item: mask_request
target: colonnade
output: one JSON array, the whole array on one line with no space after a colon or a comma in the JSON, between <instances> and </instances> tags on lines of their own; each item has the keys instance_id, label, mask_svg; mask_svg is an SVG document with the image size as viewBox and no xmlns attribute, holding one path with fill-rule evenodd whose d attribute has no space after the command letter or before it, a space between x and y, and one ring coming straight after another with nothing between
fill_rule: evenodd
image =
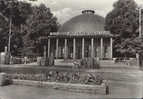
<instances>
[{"instance_id":1,"label":"colonnade","mask_svg":"<svg viewBox=\"0 0 143 99\"><path fill-rule=\"evenodd\" d=\"M65 48L64 53L64 58L67 59L68 55L67 51L68 45L68 39L66 38L64 38L64 50ZM76 39L79 39L77 38L73 38L73 59L76 59ZM102 60L103 56L103 46L104 38L100 38L100 51L101 49L100 53L101 57L100 57ZM94 43L95 38L91 38L90 41L91 39L91 57L94 57L94 45L95 41ZM86 53L84 53L85 45L85 39L83 36L82 41L82 58L86 57L85 56L84 54ZM58 54L59 50L58 52L59 46L59 38L56 38L56 55L55 53L56 58L58 58ZM113 48L113 44L112 46L113 42L112 37L110 39L110 58L112 58ZM50 44L51 40L52 39L48 38L48 56L50 56L50 46L51 42Z\"/></svg>"}]
</instances>

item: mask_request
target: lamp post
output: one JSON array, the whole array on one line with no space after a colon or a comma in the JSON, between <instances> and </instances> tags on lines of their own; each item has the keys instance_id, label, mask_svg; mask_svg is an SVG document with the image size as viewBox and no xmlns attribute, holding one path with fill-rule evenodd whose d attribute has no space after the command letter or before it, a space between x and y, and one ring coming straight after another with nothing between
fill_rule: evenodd
<instances>
[{"instance_id":1,"label":"lamp post","mask_svg":"<svg viewBox=\"0 0 143 99\"><path fill-rule=\"evenodd\" d=\"M9 65L11 61L10 62L11 54L11 38L12 34L11 36L12 32L12 18L10 18L9 21L9 28L8 41L8 60L9 64L8 62Z\"/></svg>"},{"instance_id":2,"label":"lamp post","mask_svg":"<svg viewBox=\"0 0 143 99\"><path fill-rule=\"evenodd\" d=\"M11 3L15 1L9 1L10 6L10 10L9 21L8 19L9 23L9 28L8 41L8 64L12 63L11 62L11 43L12 29L12 4Z\"/></svg>"},{"instance_id":3,"label":"lamp post","mask_svg":"<svg viewBox=\"0 0 143 99\"><path fill-rule=\"evenodd\" d=\"M140 5L137 9L139 12L139 37L143 36L142 35L142 15L143 5Z\"/></svg>"},{"instance_id":4,"label":"lamp post","mask_svg":"<svg viewBox=\"0 0 143 99\"><path fill-rule=\"evenodd\" d=\"M141 6L139 9L139 37L143 36L142 35L142 12L143 8Z\"/></svg>"},{"instance_id":5,"label":"lamp post","mask_svg":"<svg viewBox=\"0 0 143 99\"><path fill-rule=\"evenodd\" d=\"M143 37L142 36L142 15L143 5L140 5L137 10L139 11L139 38ZM140 57L139 53L136 53L137 63L138 66L140 66Z\"/></svg>"},{"instance_id":6,"label":"lamp post","mask_svg":"<svg viewBox=\"0 0 143 99\"><path fill-rule=\"evenodd\" d=\"M8 58L8 63L10 64L11 50L10 49L11 45L11 41L12 27L12 18L10 16L10 19L9 19L1 13L0 12L0 16L3 17L5 21L9 22L9 27L8 40L8 52L7 50Z\"/></svg>"},{"instance_id":7,"label":"lamp post","mask_svg":"<svg viewBox=\"0 0 143 99\"><path fill-rule=\"evenodd\" d=\"M10 64L11 52L11 48L10 50L11 44L11 38L12 34L11 36L12 32L12 15L10 14L9 18L9 19L1 13L0 12L0 16L2 16L6 22L7 21L9 23L9 27L8 40L8 53L7 51L8 59L8 64ZM10 12L11 14L12 13L11 9L12 10L11 8L10 8ZM12 5L10 3L10 7L13 7L12 6ZM11 1L8 2L11 3L13 2Z\"/></svg>"}]
</instances>

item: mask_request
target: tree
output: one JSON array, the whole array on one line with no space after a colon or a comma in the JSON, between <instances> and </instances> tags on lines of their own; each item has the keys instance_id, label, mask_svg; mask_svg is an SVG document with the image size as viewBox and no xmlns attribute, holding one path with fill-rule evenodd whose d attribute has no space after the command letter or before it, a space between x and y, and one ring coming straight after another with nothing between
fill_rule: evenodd
<instances>
[{"instance_id":1,"label":"tree","mask_svg":"<svg viewBox=\"0 0 143 99\"><path fill-rule=\"evenodd\" d=\"M24 24L26 19L27 19L28 16L31 12L31 5L30 4L25 2L21 2L17 0L0 0L0 11L1 15L2 15L8 19L9 21L10 19L11 18L13 22L12 23L17 26L17 25Z\"/></svg>"},{"instance_id":2,"label":"tree","mask_svg":"<svg viewBox=\"0 0 143 99\"><path fill-rule=\"evenodd\" d=\"M121 54L123 54L127 56L128 55L135 55L135 52L137 52L137 51L133 51L134 47L129 44L131 40L137 37L138 37L139 34L138 29L139 26L138 19L139 21L138 17L139 13L138 15L137 5L135 1L133 0L117 0L119 1L115 2L113 6L114 8L111 12L107 14L105 22L105 29L110 31L114 36L114 55Z\"/></svg>"},{"instance_id":3,"label":"tree","mask_svg":"<svg viewBox=\"0 0 143 99\"><path fill-rule=\"evenodd\" d=\"M47 36L51 33L49 32L56 32L58 28L58 25L57 18L53 16L53 15L50 10L50 8L48 8L43 4L39 5L41 6L33 6L32 11L33 11L31 16L30 17L27 22L27 33L24 37L25 46L24 50L25 48L29 49L30 52L31 52L30 50L32 50L33 54L37 53L38 55L38 52L41 56L42 52L41 54L42 51L41 51L44 44L45 43L41 43L40 41L40 37L49 37ZM32 42L29 46L28 42L30 41Z\"/></svg>"},{"instance_id":4,"label":"tree","mask_svg":"<svg viewBox=\"0 0 143 99\"><path fill-rule=\"evenodd\" d=\"M9 22L12 21L12 31L11 46L12 44L11 48L11 51L13 55L17 55L18 53L19 48L22 47L23 43L22 45L22 39L21 39L23 35L22 34L22 25L25 24L26 20L29 16L29 15L31 12L31 5L29 3L17 1L18 0L0 0L0 16L2 20L1 19L0 27L1 28L0 35L4 35L2 36L0 36L0 38L2 42L0 42L1 49L0 50L3 51L5 45L6 47L8 43Z\"/></svg>"},{"instance_id":5,"label":"tree","mask_svg":"<svg viewBox=\"0 0 143 99\"><path fill-rule=\"evenodd\" d=\"M4 51L4 49L7 44L8 38L7 37L8 33L8 29L7 25L8 27L8 22L4 20L4 19L1 15L0 18L0 52Z\"/></svg>"}]
</instances>

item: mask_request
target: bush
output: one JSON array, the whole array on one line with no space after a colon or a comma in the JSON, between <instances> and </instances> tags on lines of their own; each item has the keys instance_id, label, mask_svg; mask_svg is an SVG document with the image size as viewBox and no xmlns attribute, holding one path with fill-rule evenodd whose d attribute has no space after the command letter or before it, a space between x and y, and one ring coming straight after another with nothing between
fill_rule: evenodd
<instances>
[{"instance_id":1,"label":"bush","mask_svg":"<svg viewBox=\"0 0 143 99\"><path fill-rule=\"evenodd\" d=\"M40 65L41 65L41 58L43 57L37 57L37 64Z\"/></svg>"},{"instance_id":2,"label":"bush","mask_svg":"<svg viewBox=\"0 0 143 99\"><path fill-rule=\"evenodd\" d=\"M41 60L41 64L40 62L41 66L45 66L49 65L49 59L47 58L42 57Z\"/></svg>"},{"instance_id":3,"label":"bush","mask_svg":"<svg viewBox=\"0 0 143 99\"><path fill-rule=\"evenodd\" d=\"M23 63L22 58L14 57L11 58L12 64L23 64L24 62Z\"/></svg>"},{"instance_id":4,"label":"bush","mask_svg":"<svg viewBox=\"0 0 143 99\"><path fill-rule=\"evenodd\" d=\"M84 58L83 60L82 58L80 62L81 66L79 67L86 69L100 69L100 65L96 58Z\"/></svg>"},{"instance_id":5,"label":"bush","mask_svg":"<svg viewBox=\"0 0 143 99\"><path fill-rule=\"evenodd\" d=\"M7 53L6 52L5 59L5 64L9 64L10 60L10 55Z\"/></svg>"},{"instance_id":6,"label":"bush","mask_svg":"<svg viewBox=\"0 0 143 99\"><path fill-rule=\"evenodd\" d=\"M12 80L10 76L9 76L5 73L0 73L0 86L4 86L7 85L12 84Z\"/></svg>"},{"instance_id":7,"label":"bush","mask_svg":"<svg viewBox=\"0 0 143 99\"><path fill-rule=\"evenodd\" d=\"M40 58L37 58L37 64L41 66L49 66L54 65L54 58L52 57L46 58L42 57L38 57Z\"/></svg>"}]
</instances>

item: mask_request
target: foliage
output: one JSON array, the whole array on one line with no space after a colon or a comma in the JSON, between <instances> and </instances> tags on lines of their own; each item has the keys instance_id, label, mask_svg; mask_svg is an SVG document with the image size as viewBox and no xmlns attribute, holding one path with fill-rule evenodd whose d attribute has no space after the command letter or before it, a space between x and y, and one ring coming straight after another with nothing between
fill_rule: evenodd
<instances>
[{"instance_id":1,"label":"foliage","mask_svg":"<svg viewBox=\"0 0 143 99\"><path fill-rule=\"evenodd\" d=\"M54 64L54 57L45 58L43 57L39 57L37 61L37 64L40 66L53 66Z\"/></svg>"},{"instance_id":2,"label":"foliage","mask_svg":"<svg viewBox=\"0 0 143 99\"><path fill-rule=\"evenodd\" d=\"M42 42L41 44L40 38L42 37L46 37L48 36L50 32L56 32L58 27L57 19L58 18L54 17L49 8L48 8L43 4L39 5L41 6L36 6L32 7L32 13L30 17L27 21L27 33L24 38L25 46L27 48L32 48L33 53L41 54L43 53L40 53L44 51L41 51L41 47L43 47L44 43ZM31 44L29 45L28 41L31 41Z\"/></svg>"},{"instance_id":3,"label":"foliage","mask_svg":"<svg viewBox=\"0 0 143 99\"><path fill-rule=\"evenodd\" d=\"M121 53L122 51L122 53L126 52L139 53L143 53L143 49L142 51L143 47L143 43L141 42L143 42L143 38L135 37L137 38L132 38L124 40L124 42L123 42L121 47L122 49Z\"/></svg>"},{"instance_id":4,"label":"foliage","mask_svg":"<svg viewBox=\"0 0 143 99\"><path fill-rule=\"evenodd\" d=\"M138 52L138 48L134 48L137 42L135 41L137 40L141 41L137 38L138 37L139 31L138 32L139 22L138 24L139 19L138 16L139 16L137 8L137 5L135 1L133 0L119 0L113 4L114 8L106 17L105 27L107 31L108 30L113 34L115 38L114 39L114 48L116 52L120 52L120 53L125 55L134 54L137 52ZM140 47L139 45L138 47Z\"/></svg>"},{"instance_id":5,"label":"foliage","mask_svg":"<svg viewBox=\"0 0 143 99\"><path fill-rule=\"evenodd\" d=\"M14 25L18 25L24 23L26 19L28 14L31 12L31 7L30 9L31 5L28 3L24 2L20 2L16 0L1 0L0 3L0 10L1 14L7 18L9 21L11 17L12 20Z\"/></svg>"},{"instance_id":6,"label":"foliage","mask_svg":"<svg viewBox=\"0 0 143 99\"><path fill-rule=\"evenodd\" d=\"M0 27L0 47L1 45L0 52L3 51L4 51L4 47L8 45L9 29L9 23L11 19L12 21L12 26L11 45L11 52L13 56L28 55L36 55L40 53L38 52L42 52L41 49L42 45L43 46L40 41L40 37L43 36L48 36L51 31L56 33L58 25L56 17L54 17L49 8L48 8L44 5L43 4L39 6L31 6L30 4L23 1L15 0L0 0L0 22L1 20Z\"/></svg>"},{"instance_id":7,"label":"foliage","mask_svg":"<svg viewBox=\"0 0 143 99\"><path fill-rule=\"evenodd\" d=\"M80 68L89 69L100 69L100 65L99 60L98 62L96 58L83 58L85 59L81 59L80 64L81 65Z\"/></svg>"},{"instance_id":8,"label":"foliage","mask_svg":"<svg viewBox=\"0 0 143 99\"><path fill-rule=\"evenodd\" d=\"M0 0L0 21L1 19L0 28L0 37L1 41L0 42L0 47L1 45L0 51L3 51L5 46L7 46L8 42L9 32L9 23L11 19L12 21L12 28L11 43L12 47L11 45L11 51L12 55L16 56L20 54L19 49L23 46L22 37L23 35L21 29L21 25L24 24L25 24L26 20L29 16L29 15L31 12L31 5L29 3L17 1L18 0Z\"/></svg>"},{"instance_id":9,"label":"foliage","mask_svg":"<svg viewBox=\"0 0 143 99\"><path fill-rule=\"evenodd\" d=\"M7 37L8 33L8 29L7 25L8 27L8 22L5 21L3 17L0 16L0 52L3 51L4 51L4 47L7 45L8 39Z\"/></svg>"}]
</instances>

